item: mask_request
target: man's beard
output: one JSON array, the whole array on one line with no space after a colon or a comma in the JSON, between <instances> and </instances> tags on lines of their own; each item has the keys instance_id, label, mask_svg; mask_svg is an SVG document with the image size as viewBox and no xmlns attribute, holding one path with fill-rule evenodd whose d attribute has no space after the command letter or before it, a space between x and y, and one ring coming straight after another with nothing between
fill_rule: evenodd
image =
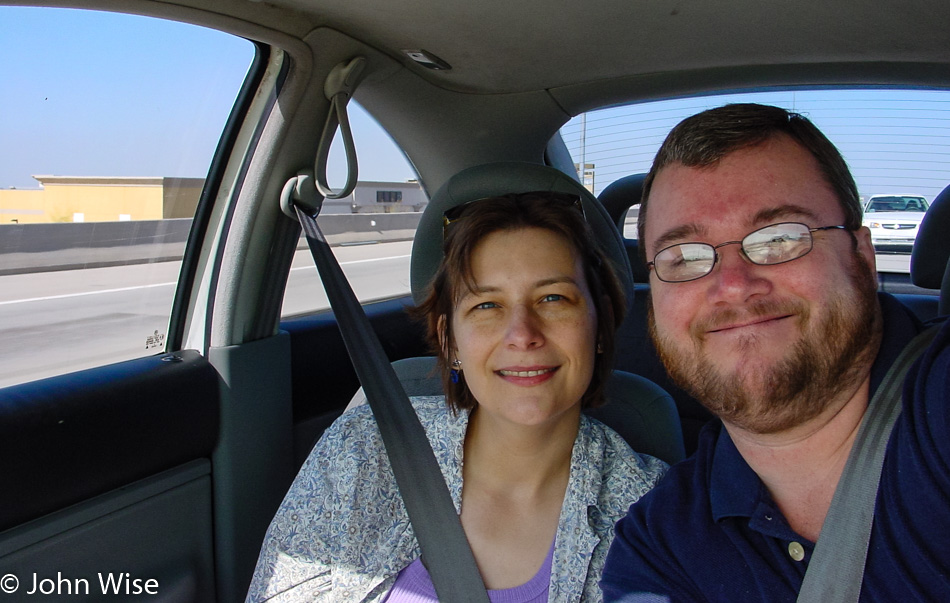
<instances>
[{"instance_id":1,"label":"man's beard","mask_svg":"<svg viewBox=\"0 0 950 603\"><path fill-rule=\"evenodd\" d=\"M850 288L830 300L827 315L816 325L805 307L797 302L784 303L766 302L751 306L745 316L766 316L789 313L795 316L802 328L800 340L789 343L789 349L783 358L756 373L741 366L729 373L720 370L709 360L695 329L688 349L678 349L671 340L658 334L651 304L649 319L650 332L661 360L674 381L721 419L748 431L761 434L776 433L804 423L820 414L836 396L857 386L865 376L878 350L882 330L880 309L876 293L876 280L864 258L855 249L849 274ZM734 310L729 310L706 321L725 325L740 316ZM756 342L750 341L744 353L753 355Z\"/></svg>"}]
</instances>

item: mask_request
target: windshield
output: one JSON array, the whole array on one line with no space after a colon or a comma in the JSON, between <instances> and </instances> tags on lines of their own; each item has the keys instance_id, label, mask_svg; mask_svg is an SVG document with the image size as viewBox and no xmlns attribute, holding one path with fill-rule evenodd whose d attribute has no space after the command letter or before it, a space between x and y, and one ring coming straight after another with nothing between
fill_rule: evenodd
<instances>
[{"instance_id":1,"label":"windshield","mask_svg":"<svg viewBox=\"0 0 950 603\"><path fill-rule=\"evenodd\" d=\"M880 197L873 197L867 205L866 212L904 211L911 212L925 212L928 206L925 198L914 196L884 196Z\"/></svg>"}]
</instances>

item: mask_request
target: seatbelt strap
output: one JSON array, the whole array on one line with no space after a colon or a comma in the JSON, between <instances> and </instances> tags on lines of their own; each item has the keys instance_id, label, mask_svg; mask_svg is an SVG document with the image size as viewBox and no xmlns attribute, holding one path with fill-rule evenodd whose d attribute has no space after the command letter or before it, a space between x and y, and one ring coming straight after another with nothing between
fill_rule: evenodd
<instances>
[{"instance_id":1,"label":"seatbelt strap","mask_svg":"<svg viewBox=\"0 0 950 603\"><path fill-rule=\"evenodd\" d=\"M886 450L892 428L901 411L901 391L908 369L933 340L939 326L933 326L919 334L906 346L886 374L870 402L835 492L797 599L798 603L854 603L859 600L868 550L876 499Z\"/></svg>"},{"instance_id":2,"label":"seatbelt strap","mask_svg":"<svg viewBox=\"0 0 950 603\"><path fill-rule=\"evenodd\" d=\"M422 557L440 601L451 603L489 603L489 598L442 473L425 432L369 321L315 220L318 210L312 215L295 202L294 208L307 239L348 352L374 415L416 538L422 551Z\"/></svg>"}]
</instances>

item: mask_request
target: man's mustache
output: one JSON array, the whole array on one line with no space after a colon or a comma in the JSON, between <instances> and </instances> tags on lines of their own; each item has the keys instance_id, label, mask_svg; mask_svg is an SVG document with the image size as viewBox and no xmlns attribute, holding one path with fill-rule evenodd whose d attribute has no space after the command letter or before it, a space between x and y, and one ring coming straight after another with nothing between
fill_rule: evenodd
<instances>
[{"instance_id":1,"label":"man's mustache","mask_svg":"<svg viewBox=\"0 0 950 603\"><path fill-rule=\"evenodd\" d=\"M753 323L762 319L775 318L786 316L800 316L806 321L809 313L807 307L801 302L794 300L756 300L741 308L731 307L715 309L709 314L697 320L692 326L690 330L694 337L702 339L710 332L745 324Z\"/></svg>"}]
</instances>

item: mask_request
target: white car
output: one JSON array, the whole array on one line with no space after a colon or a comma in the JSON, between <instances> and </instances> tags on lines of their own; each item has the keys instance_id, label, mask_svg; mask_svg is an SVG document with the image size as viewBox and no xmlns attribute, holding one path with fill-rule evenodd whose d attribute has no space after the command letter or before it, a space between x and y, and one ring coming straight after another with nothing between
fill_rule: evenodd
<instances>
[{"instance_id":1,"label":"white car","mask_svg":"<svg viewBox=\"0 0 950 603\"><path fill-rule=\"evenodd\" d=\"M873 195L865 205L863 224L870 229L874 246L878 251L889 251L910 252L918 233L920 224L929 206L926 198L916 195Z\"/></svg>"}]
</instances>

